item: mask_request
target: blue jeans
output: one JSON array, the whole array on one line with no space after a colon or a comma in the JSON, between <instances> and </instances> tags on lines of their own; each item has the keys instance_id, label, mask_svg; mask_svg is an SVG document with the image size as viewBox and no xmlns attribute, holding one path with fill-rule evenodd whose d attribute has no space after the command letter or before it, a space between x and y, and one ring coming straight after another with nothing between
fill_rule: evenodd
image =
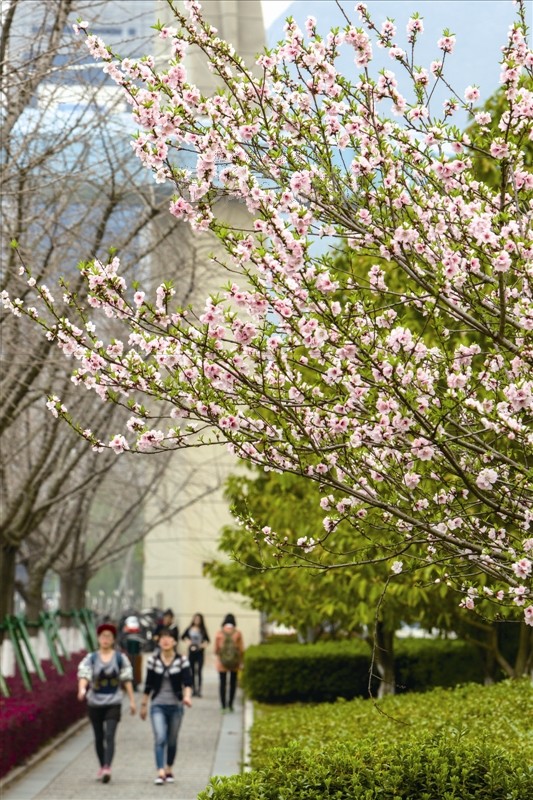
<instances>
[{"instance_id":1,"label":"blue jeans","mask_svg":"<svg viewBox=\"0 0 533 800\"><path fill-rule=\"evenodd\" d=\"M150 716L154 735L155 745L155 756L157 769L160 770L164 769L165 765L172 766L174 762L177 750L177 741L179 729L181 725L184 709L181 703L178 705L164 705L152 704L150 710ZM165 750L166 752L166 762L165 759Z\"/></svg>"}]
</instances>

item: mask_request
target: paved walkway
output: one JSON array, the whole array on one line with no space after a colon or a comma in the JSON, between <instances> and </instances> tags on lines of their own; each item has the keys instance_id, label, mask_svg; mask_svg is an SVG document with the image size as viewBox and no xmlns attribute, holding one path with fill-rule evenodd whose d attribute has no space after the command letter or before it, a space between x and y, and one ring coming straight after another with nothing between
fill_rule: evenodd
<instances>
[{"instance_id":1,"label":"paved walkway","mask_svg":"<svg viewBox=\"0 0 533 800\"><path fill-rule=\"evenodd\" d=\"M108 800L150 800L163 797L174 800L196 800L198 793L206 787L211 776L240 773L243 760L244 734L244 710L240 689L237 693L234 713L221 714L218 698L218 676L213 667L208 663L204 669L203 698L193 698L193 708L186 709L178 741L178 753L175 765L176 783L157 787L153 782L156 775L151 724L148 718L144 723L137 715L132 717L126 704L118 730L112 780L106 786L95 780L97 765L91 726L84 725L44 759L25 770L20 778L0 788L0 800L100 800L104 797ZM137 705L140 706L141 693L136 692Z\"/></svg>"}]
</instances>

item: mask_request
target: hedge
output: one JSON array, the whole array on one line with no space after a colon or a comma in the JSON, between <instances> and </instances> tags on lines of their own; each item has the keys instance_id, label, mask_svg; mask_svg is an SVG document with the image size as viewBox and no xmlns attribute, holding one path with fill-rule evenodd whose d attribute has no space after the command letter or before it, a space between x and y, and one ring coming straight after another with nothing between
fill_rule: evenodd
<instances>
[{"instance_id":1,"label":"hedge","mask_svg":"<svg viewBox=\"0 0 533 800\"><path fill-rule=\"evenodd\" d=\"M19 675L6 679L10 693L9 698L0 697L0 778L4 776L13 768L23 763L48 742L65 730L86 714L86 705L77 701L77 667L84 653L79 653L71 655L71 660L61 659L65 674L59 676L51 661L46 660L41 663L46 677L46 683L34 677L34 689L30 692L26 690Z\"/></svg>"},{"instance_id":2,"label":"hedge","mask_svg":"<svg viewBox=\"0 0 533 800\"><path fill-rule=\"evenodd\" d=\"M214 779L207 788L198 795L198 800L311 800L356 800L462 800L522 800L533 795L533 771L519 759L496 745L443 737L421 740L413 750L394 743L367 744L357 749L352 745L341 743L314 750L294 745L273 752L271 760L267 766L259 770L226 779Z\"/></svg>"},{"instance_id":3,"label":"hedge","mask_svg":"<svg viewBox=\"0 0 533 800\"><path fill-rule=\"evenodd\" d=\"M340 698L350 699L369 696L369 676L371 665L371 651L366 643L356 640L338 642L334 641L311 644L272 644L251 646L246 651L242 682L248 697L261 702L277 703L300 702L330 702ZM425 691L436 686L452 686L467 682L483 682L483 663L478 650L473 646L458 640L403 639L396 642L395 649L396 691ZM371 683L372 696L377 693L379 682L375 677Z\"/></svg>"},{"instance_id":4,"label":"hedge","mask_svg":"<svg viewBox=\"0 0 533 800\"><path fill-rule=\"evenodd\" d=\"M252 771L243 775L216 779L198 796L198 800L313 800L327 798L338 800L466 800L522 800L533 795L533 735L531 727L533 688L528 680L502 682L494 686L465 685L455 689L438 689L422 694L415 693L386 697L376 702L360 699L332 704L295 704L288 706L257 706L252 731Z\"/></svg>"}]
</instances>

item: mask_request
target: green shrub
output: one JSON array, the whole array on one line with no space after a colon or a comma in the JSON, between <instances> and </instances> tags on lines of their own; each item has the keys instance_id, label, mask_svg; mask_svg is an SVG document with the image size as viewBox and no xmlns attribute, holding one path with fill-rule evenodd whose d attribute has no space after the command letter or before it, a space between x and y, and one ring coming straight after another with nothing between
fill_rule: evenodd
<instances>
[{"instance_id":1,"label":"green shrub","mask_svg":"<svg viewBox=\"0 0 533 800\"><path fill-rule=\"evenodd\" d=\"M325 746L319 750L303 748L295 744L287 748L274 750L270 762L260 770L227 779L216 779L198 796L198 800L301 800L409 800L520 800L533 796L533 773L516 756L485 742L472 742L462 738L434 737L419 741L416 748L406 748L396 743L367 743L361 749L347 743Z\"/></svg>"},{"instance_id":2,"label":"green shrub","mask_svg":"<svg viewBox=\"0 0 533 800\"><path fill-rule=\"evenodd\" d=\"M336 642L332 641L304 645L287 643L252 646L246 650L243 686L249 697L257 701L273 703L334 701L338 698L368 697L371 653L367 644L358 640ZM436 686L453 686L467 682L483 682L483 666L481 657L475 647L457 640L403 639L396 642L395 658L397 691L425 691ZM371 684L372 695L377 694L378 680L374 678Z\"/></svg>"},{"instance_id":3,"label":"green shrub","mask_svg":"<svg viewBox=\"0 0 533 800\"><path fill-rule=\"evenodd\" d=\"M359 698L349 702L342 701L327 705L295 704L288 706L277 706L256 704L252 732L252 764L259 769L269 762L271 749L296 743L299 747L319 750L324 742L341 740L353 743L357 747L382 741L401 741L408 748L417 747L420 739L442 736L459 736L477 742L489 734L491 740L507 750L527 753L526 761L533 762L533 727L532 723L533 689L528 680L516 681L505 681L489 687L472 684L451 689L441 688L422 694L415 693L385 697L377 702Z\"/></svg>"},{"instance_id":4,"label":"green shrub","mask_svg":"<svg viewBox=\"0 0 533 800\"><path fill-rule=\"evenodd\" d=\"M466 685L452 690L440 688L428 693L386 697L376 702L359 699L322 705L258 706L252 731L252 758L254 769L245 775L213 779L197 800L371 800L523 800L533 796L533 734L531 722L533 688L528 680L503 682L493 686Z\"/></svg>"},{"instance_id":5,"label":"green shrub","mask_svg":"<svg viewBox=\"0 0 533 800\"><path fill-rule=\"evenodd\" d=\"M462 683L483 682L483 662L480 652L473 646L460 640L430 639L401 639L395 646L395 667L397 691L425 691L434 687L452 687Z\"/></svg>"},{"instance_id":6,"label":"green shrub","mask_svg":"<svg viewBox=\"0 0 533 800\"><path fill-rule=\"evenodd\" d=\"M252 646L246 650L243 677L243 687L250 697L261 702L282 703L301 701L318 702L333 701L339 697L350 698L368 695L370 657L368 645L358 641L317 643L311 645L289 644L275 644ZM373 683L373 691L377 691L377 684Z\"/></svg>"}]
</instances>

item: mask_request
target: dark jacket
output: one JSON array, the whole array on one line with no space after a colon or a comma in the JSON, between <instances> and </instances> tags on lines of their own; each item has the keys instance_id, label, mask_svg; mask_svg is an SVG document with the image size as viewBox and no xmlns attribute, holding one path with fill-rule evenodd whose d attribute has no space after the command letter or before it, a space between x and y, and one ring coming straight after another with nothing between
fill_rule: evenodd
<instances>
[{"instance_id":1,"label":"dark jacket","mask_svg":"<svg viewBox=\"0 0 533 800\"><path fill-rule=\"evenodd\" d=\"M178 700L182 700L183 696L182 691L182 687L192 687L192 673L188 659L184 656L176 654L172 663L167 667L163 662L158 651L149 656L147 663L147 671L144 691L144 695L151 696L153 702L161 688L163 677L166 670L173 690Z\"/></svg>"},{"instance_id":2,"label":"dark jacket","mask_svg":"<svg viewBox=\"0 0 533 800\"><path fill-rule=\"evenodd\" d=\"M175 640L178 641L179 637L179 630L178 626L174 623L170 625L165 625L163 622L159 622L155 628L152 635L154 637L159 637L162 630L166 628L168 629Z\"/></svg>"}]
</instances>

